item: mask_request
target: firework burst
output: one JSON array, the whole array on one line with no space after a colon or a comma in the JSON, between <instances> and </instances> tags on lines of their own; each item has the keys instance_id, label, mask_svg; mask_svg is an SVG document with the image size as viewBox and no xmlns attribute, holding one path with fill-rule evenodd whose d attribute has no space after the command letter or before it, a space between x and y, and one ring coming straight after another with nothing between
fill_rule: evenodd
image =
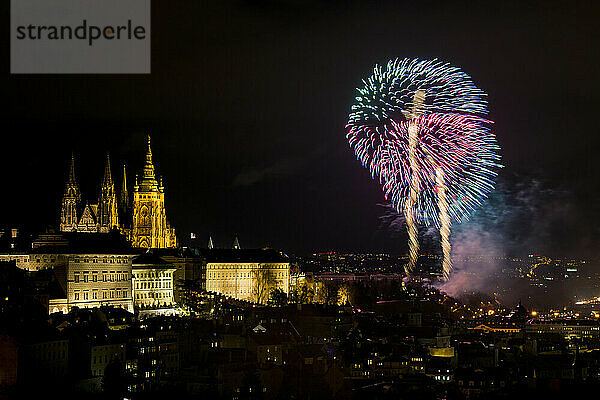
<instances>
[{"instance_id":1,"label":"firework burst","mask_svg":"<svg viewBox=\"0 0 600 400\"><path fill-rule=\"evenodd\" d=\"M418 224L433 224L441 230L444 257L444 278L448 277L450 270L450 226L453 221L462 222L481 204L493 187L499 160L497 140L490 130L492 122L482 117L487 111L486 94L475 86L468 75L457 68L436 60L397 60L389 61L386 67L375 66L371 77L365 80L351 109L347 126L347 137L358 158L381 183L386 197L391 201L398 212L404 213L409 235L409 262L407 274L414 269L418 255Z\"/></svg>"}]
</instances>

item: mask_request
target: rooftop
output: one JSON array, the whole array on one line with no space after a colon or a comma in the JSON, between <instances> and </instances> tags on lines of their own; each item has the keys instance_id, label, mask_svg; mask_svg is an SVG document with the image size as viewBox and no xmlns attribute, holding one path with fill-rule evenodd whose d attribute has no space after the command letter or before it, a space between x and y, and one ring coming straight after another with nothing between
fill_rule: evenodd
<instances>
[{"instance_id":1,"label":"rooftop","mask_svg":"<svg viewBox=\"0 0 600 400\"><path fill-rule=\"evenodd\" d=\"M61 233L60 235L66 241L56 241L57 244L49 243L35 248L30 251L31 254L111 254L130 255L137 254L143 250L133 248L118 231L107 233Z\"/></svg>"},{"instance_id":2,"label":"rooftop","mask_svg":"<svg viewBox=\"0 0 600 400\"><path fill-rule=\"evenodd\" d=\"M135 269L135 267L146 266L150 265L154 267L159 267L166 268L173 267L173 265L167 262L160 257L154 254L150 253L144 253L133 258L132 265Z\"/></svg>"},{"instance_id":3,"label":"rooftop","mask_svg":"<svg viewBox=\"0 0 600 400\"><path fill-rule=\"evenodd\" d=\"M208 263L285 263L289 262L288 258L280 253L272 249L266 248L264 249L200 249L199 251Z\"/></svg>"}]
</instances>

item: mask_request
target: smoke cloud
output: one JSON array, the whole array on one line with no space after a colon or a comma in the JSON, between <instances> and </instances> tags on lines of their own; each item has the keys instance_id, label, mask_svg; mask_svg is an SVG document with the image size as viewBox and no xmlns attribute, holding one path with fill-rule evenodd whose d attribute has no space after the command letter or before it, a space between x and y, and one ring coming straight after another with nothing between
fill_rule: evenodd
<instances>
[{"instance_id":1,"label":"smoke cloud","mask_svg":"<svg viewBox=\"0 0 600 400\"><path fill-rule=\"evenodd\" d=\"M306 161L297 157L292 157L283 159L267 167L260 169L254 169L240 172L233 180L233 186L250 186L261 182L267 179L290 175L300 170L305 165Z\"/></svg>"},{"instance_id":2,"label":"smoke cloud","mask_svg":"<svg viewBox=\"0 0 600 400\"><path fill-rule=\"evenodd\" d=\"M497 187L480 209L474 212L469 221L453 225L451 238L452 248L453 271L449 281L441 285L440 289L452 296L459 296L464 293L479 292L504 296L506 301L513 301L518 297L529 296L531 292L528 287L523 287L524 282L511 277L502 270L511 266L511 257L526 259L528 254L540 254L562 258L576 255L582 245L590 242L594 239L581 234L577 229L583 216L575 207L573 196L569 191L559 188L551 188L543 181L534 177L510 176L499 176ZM395 235L407 235L403 217L397 213L391 205L387 204L380 220L381 226L393 231ZM434 228L422 228L424 238L428 238L434 243L439 241L439 232Z\"/></svg>"}]
</instances>

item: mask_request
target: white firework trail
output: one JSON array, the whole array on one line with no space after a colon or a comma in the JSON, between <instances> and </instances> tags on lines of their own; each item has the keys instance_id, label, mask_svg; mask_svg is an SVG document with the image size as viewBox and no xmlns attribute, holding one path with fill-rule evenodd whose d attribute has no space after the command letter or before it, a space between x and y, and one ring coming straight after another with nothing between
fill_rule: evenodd
<instances>
[{"instance_id":1,"label":"white firework trail","mask_svg":"<svg viewBox=\"0 0 600 400\"><path fill-rule=\"evenodd\" d=\"M452 267L451 256L450 232L451 220L448 211L448 205L446 195L446 188L444 180L444 172L441 167L436 167L436 182L438 190L437 191L439 214L439 218L441 225L440 230L442 250L443 250L443 259L442 263L443 269L443 277L444 281L448 281Z\"/></svg>"}]
</instances>

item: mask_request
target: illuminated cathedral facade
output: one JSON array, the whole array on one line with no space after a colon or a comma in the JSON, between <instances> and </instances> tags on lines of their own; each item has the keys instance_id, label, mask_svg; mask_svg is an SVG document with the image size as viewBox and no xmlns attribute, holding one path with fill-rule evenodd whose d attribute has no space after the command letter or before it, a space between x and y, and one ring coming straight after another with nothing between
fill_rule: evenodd
<instances>
[{"instance_id":1,"label":"illuminated cathedral facade","mask_svg":"<svg viewBox=\"0 0 600 400\"><path fill-rule=\"evenodd\" d=\"M178 246L174 230L167 220L165 209L165 195L162 179L157 179L153 162L150 137L148 136L145 164L143 168L141 178L136 177L132 199L128 190L125 166L123 166L122 184L118 200L111 171L109 155L107 155L105 170L97 203L93 204L83 202L80 190L75 175L75 161L72 155L69 173L61 206L60 221L60 232L106 233L116 228L125 234L134 247L147 248L170 248Z\"/></svg>"}]
</instances>

